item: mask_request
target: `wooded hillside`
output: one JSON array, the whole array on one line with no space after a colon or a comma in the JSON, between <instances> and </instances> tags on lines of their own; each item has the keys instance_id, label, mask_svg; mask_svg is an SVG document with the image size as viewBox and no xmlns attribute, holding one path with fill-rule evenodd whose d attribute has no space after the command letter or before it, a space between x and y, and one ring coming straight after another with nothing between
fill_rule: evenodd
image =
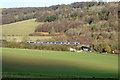
<instances>
[{"instance_id":1,"label":"wooded hillside","mask_svg":"<svg viewBox=\"0 0 120 80\"><path fill-rule=\"evenodd\" d=\"M31 33L30 36L41 36L41 32L45 32L50 33L46 36L52 35L53 36L59 35L59 37L55 38L52 40L49 41L62 41L79 42L83 44L91 44L94 48L97 51L101 51L106 50L109 52L113 50L116 50L117 53L118 51L117 52L118 46L118 10L118 2L112 2L108 3L102 2L77 2L67 5L56 5L48 7L36 7L22 8L18 8L4 9L2 13L3 19L3 24L7 24L15 22L29 19L34 18L36 19L36 22L45 22L44 24L37 26L37 27L34 32L35 33ZM64 39L60 37L64 35Z\"/></svg>"}]
</instances>

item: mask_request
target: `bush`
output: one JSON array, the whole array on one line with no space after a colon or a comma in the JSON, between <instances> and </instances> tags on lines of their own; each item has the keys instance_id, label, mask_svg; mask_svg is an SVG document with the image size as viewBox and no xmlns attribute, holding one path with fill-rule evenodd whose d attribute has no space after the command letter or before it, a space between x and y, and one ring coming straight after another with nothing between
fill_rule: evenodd
<instances>
[{"instance_id":1,"label":"bush","mask_svg":"<svg viewBox=\"0 0 120 80\"><path fill-rule=\"evenodd\" d=\"M22 42L30 41L30 40L29 36L25 36L22 38Z\"/></svg>"},{"instance_id":2,"label":"bush","mask_svg":"<svg viewBox=\"0 0 120 80\"><path fill-rule=\"evenodd\" d=\"M110 43L110 46L112 50L117 50L118 48L118 41L116 39L114 42Z\"/></svg>"},{"instance_id":3,"label":"bush","mask_svg":"<svg viewBox=\"0 0 120 80\"><path fill-rule=\"evenodd\" d=\"M76 13L74 13L70 16L73 18L73 17L77 17L79 15Z\"/></svg>"},{"instance_id":4,"label":"bush","mask_svg":"<svg viewBox=\"0 0 120 80\"><path fill-rule=\"evenodd\" d=\"M80 34L80 30L75 28L72 28L68 30L67 29L66 34L68 36L79 36Z\"/></svg>"},{"instance_id":5,"label":"bush","mask_svg":"<svg viewBox=\"0 0 120 80\"><path fill-rule=\"evenodd\" d=\"M91 29L91 30L96 31L97 30L97 26L95 25L93 25Z\"/></svg>"},{"instance_id":6,"label":"bush","mask_svg":"<svg viewBox=\"0 0 120 80\"><path fill-rule=\"evenodd\" d=\"M47 17L44 21L44 22L48 22L46 21L50 22L54 21L56 18L57 17L51 16L49 17Z\"/></svg>"},{"instance_id":7,"label":"bush","mask_svg":"<svg viewBox=\"0 0 120 80\"><path fill-rule=\"evenodd\" d=\"M102 36L98 36L97 39L103 39L103 37Z\"/></svg>"},{"instance_id":8,"label":"bush","mask_svg":"<svg viewBox=\"0 0 120 80\"><path fill-rule=\"evenodd\" d=\"M108 44L104 49L105 51L110 53L111 52L111 48Z\"/></svg>"},{"instance_id":9,"label":"bush","mask_svg":"<svg viewBox=\"0 0 120 80\"><path fill-rule=\"evenodd\" d=\"M55 36L50 39L49 39L45 41L52 42L67 42L67 37L65 35L61 35L59 36Z\"/></svg>"},{"instance_id":10,"label":"bush","mask_svg":"<svg viewBox=\"0 0 120 80\"><path fill-rule=\"evenodd\" d=\"M120 54L118 50L114 50L114 54Z\"/></svg>"},{"instance_id":11,"label":"bush","mask_svg":"<svg viewBox=\"0 0 120 80\"><path fill-rule=\"evenodd\" d=\"M55 32L55 30L53 26L49 33L50 34L54 34Z\"/></svg>"},{"instance_id":12,"label":"bush","mask_svg":"<svg viewBox=\"0 0 120 80\"><path fill-rule=\"evenodd\" d=\"M106 32L100 32L102 33L98 34L104 38L110 38L110 33Z\"/></svg>"},{"instance_id":13,"label":"bush","mask_svg":"<svg viewBox=\"0 0 120 80\"><path fill-rule=\"evenodd\" d=\"M92 44L93 45L93 49L96 51L103 52L107 44L105 43L99 43L94 41Z\"/></svg>"}]
</instances>

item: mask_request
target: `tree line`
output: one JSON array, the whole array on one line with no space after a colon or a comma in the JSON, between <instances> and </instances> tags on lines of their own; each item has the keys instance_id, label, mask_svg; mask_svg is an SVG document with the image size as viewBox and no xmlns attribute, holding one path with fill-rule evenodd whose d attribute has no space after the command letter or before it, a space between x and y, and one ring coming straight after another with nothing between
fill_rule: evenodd
<instances>
[{"instance_id":1,"label":"tree line","mask_svg":"<svg viewBox=\"0 0 120 80\"><path fill-rule=\"evenodd\" d=\"M45 20L47 17L54 16L58 19L65 18L63 17L68 17L70 14L72 18L71 10L73 10L77 8L80 9L86 9L86 7L98 6L103 5L104 5L104 1L102 5L102 2L101 4L96 2L81 2L79 3L74 3L67 5L62 4L64 5L58 5L47 7L31 7L15 8L1 9L3 10L2 13L2 18L3 16L2 21L3 24L7 24L16 22L29 19L36 18L36 21L47 21ZM69 15L66 15L67 14Z\"/></svg>"},{"instance_id":2,"label":"tree line","mask_svg":"<svg viewBox=\"0 0 120 80\"><path fill-rule=\"evenodd\" d=\"M4 40L2 42L2 47L15 48L28 49L33 49L44 50L48 50L61 51L68 51L69 49L69 47L64 45L56 45L52 46L54 45L44 44L33 44L22 42L18 43L20 42L8 42Z\"/></svg>"}]
</instances>

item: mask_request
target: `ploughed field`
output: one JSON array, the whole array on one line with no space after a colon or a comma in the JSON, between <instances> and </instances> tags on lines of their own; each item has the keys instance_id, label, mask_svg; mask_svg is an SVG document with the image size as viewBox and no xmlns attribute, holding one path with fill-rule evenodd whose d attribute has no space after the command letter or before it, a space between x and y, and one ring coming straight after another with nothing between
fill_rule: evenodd
<instances>
[{"instance_id":1,"label":"ploughed field","mask_svg":"<svg viewBox=\"0 0 120 80\"><path fill-rule=\"evenodd\" d=\"M100 54L83 52L79 53L74 52L58 51L39 50L37 50L21 49L3 48L2 49L2 53L3 73L3 77L11 77L28 78L32 78L39 77L43 78L44 77L77 77L82 78L80 77L89 78L93 78L91 77L100 78L117 78L118 76L118 56L104 55Z\"/></svg>"}]
</instances>

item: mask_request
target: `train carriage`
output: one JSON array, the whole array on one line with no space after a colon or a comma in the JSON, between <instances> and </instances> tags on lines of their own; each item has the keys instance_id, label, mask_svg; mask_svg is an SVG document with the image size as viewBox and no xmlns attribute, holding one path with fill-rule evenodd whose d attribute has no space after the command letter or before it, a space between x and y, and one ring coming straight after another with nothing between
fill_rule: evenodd
<instances>
[{"instance_id":1,"label":"train carriage","mask_svg":"<svg viewBox=\"0 0 120 80\"><path fill-rule=\"evenodd\" d=\"M28 41L25 43L29 43L38 44L42 43L47 44L60 44L69 45L73 45L77 44L77 45L81 43L75 42L32 42Z\"/></svg>"}]
</instances>

